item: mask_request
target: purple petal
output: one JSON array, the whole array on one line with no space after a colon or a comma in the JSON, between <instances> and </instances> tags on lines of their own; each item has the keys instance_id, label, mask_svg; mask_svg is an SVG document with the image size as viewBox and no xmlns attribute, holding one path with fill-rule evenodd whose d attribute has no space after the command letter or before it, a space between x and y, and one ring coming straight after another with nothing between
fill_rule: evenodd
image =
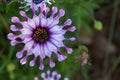
<instances>
[{"instance_id":1,"label":"purple petal","mask_svg":"<svg viewBox=\"0 0 120 80\"><path fill-rule=\"evenodd\" d=\"M42 73L41 76L44 80L46 79L46 74L44 73Z\"/></svg>"},{"instance_id":2,"label":"purple petal","mask_svg":"<svg viewBox=\"0 0 120 80\"><path fill-rule=\"evenodd\" d=\"M25 38L23 42L26 43L27 43L27 42L32 40L31 36L30 38Z\"/></svg>"},{"instance_id":3,"label":"purple petal","mask_svg":"<svg viewBox=\"0 0 120 80\"><path fill-rule=\"evenodd\" d=\"M25 50L29 51L28 52L32 49L34 42L33 40L30 41L25 44Z\"/></svg>"},{"instance_id":4,"label":"purple petal","mask_svg":"<svg viewBox=\"0 0 120 80\"><path fill-rule=\"evenodd\" d=\"M33 14L34 16L36 12L36 9L37 5L33 3L32 3L31 7Z\"/></svg>"},{"instance_id":5,"label":"purple petal","mask_svg":"<svg viewBox=\"0 0 120 80\"><path fill-rule=\"evenodd\" d=\"M55 45L58 47L63 47L64 46L63 42L59 40L59 41L56 40L51 38L50 41Z\"/></svg>"},{"instance_id":6,"label":"purple petal","mask_svg":"<svg viewBox=\"0 0 120 80\"><path fill-rule=\"evenodd\" d=\"M47 21L45 17L41 18L40 21L41 27L44 27L47 23Z\"/></svg>"},{"instance_id":7,"label":"purple petal","mask_svg":"<svg viewBox=\"0 0 120 80\"><path fill-rule=\"evenodd\" d=\"M39 55L41 59L44 59L45 58L44 47L43 45L40 45L40 49L38 50L40 50L40 54Z\"/></svg>"},{"instance_id":8,"label":"purple petal","mask_svg":"<svg viewBox=\"0 0 120 80\"><path fill-rule=\"evenodd\" d=\"M55 64L52 59L53 58L49 58L50 62L49 66L50 64L50 67L54 68L52 67L55 67Z\"/></svg>"},{"instance_id":9,"label":"purple petal","mask_svg":"<svg viewBox=\"0 0 120 80\"><path fill-rule=\"evenodd\" d=\"M32 68L35 64L35 62L37 58L35 56L34 58L31 62L30 60L30 64L29 64Z\"/></svg>"},{"instance_id":10,"label":"purple petal","mask_svg":"<svg viewBox=\"0 0 120 80\"><path fill-rule=\"evenodd\" d=\"M38 77L35 77L34 80L39 80Z\"/></svg>"},{"instance_id":11,"label":"purple petal","mask_svg":"<svg viewBox=\"0 0 120 80\"><path fill-rule=\"evenodd\" d=\"M68 40L73 41L77 39L74 37L70 38L65 38L65 40Z\"/></svg>"},{"instance_id":12,"label":"purple petal","mask_svg":"<svg viewBox=\"0 0 120 80\"><path fill-rule=\"evenodd\" d=\"M15 25L11 25L10 28L12 31L20 31L21 29L16 27Z\"/></svg>"},{"instance_id":13,"label":"purple petal","mask_svg":"<svg viewBox=\"0 0 120 80\"><path fill-rule=\"evenodd\" d=\"M65 12L65 10L64 9L60 9L57 17L56 18L58 19L63 16L64 16Z\"/></svg>"},{"instance_id":14,"label":"purple petal","mask_svg":"<svg viewBox=\"0 0 120 80\"><path fill-rule=\"evenodd\" d=\"M36 15L33 19L36 26L39 26L40 25L39 21L40 22L38 15L37 17Z\"/></svg>"},{"instance_id":15,"label":"purple petal","mask_svg":"<svg viewBox=\"0 0 120 80\"><path fill-rule=\"evenodd\" d=\"M64 80L69 80L69 78L64 78Z\"/></svg>"},{"instance_id":16,"label":"purple petal","mask_svg":"<svg viewBox=\"0 0 120 80\"><path fill-rule=\"evenodd\" d=\"M28 56L23 57L20 61L20 62L22 65L26 64Z\"/></svg>"},{"instance_id":17,"label":"purple petal","mask_svg":"<svg viewBox=\"0 0 120 80\"><path fill-rule=\"evenodd\" d=\"M66 26L71 25L72 21L71 19L67 19L64 24L63 26Z\"/></svg>"},{"instance_id":18,"label":"purple petal","mask_svg":"<svg viewBox=\"0 0 120 80\"><path fill-rule=\"evenodd\" d=\"M53 70L52 75L54 78L57 74L57 72L55 71L54 72Z\"/></svg>"},{"instance_id":19,"label":"purple petal","mask_svg":"<svg viewBox=\"0 0 120 80\"><path fill-rule=\"evenodd\" d=\"M46 6L45 16L47 16L49 11L51 10L47 7Z\"/></svg>"},{"instance_id":20,"label":"purple petal","mask_svg":"<svg viewBox=\"0 0 120 80\"><path fill-rule=\"evenodd\" d=\"M21 22L18 17L12 17L11 20L13 23L20 23Z\"/></svg>"},{"instance_id":21,"label":"purple petal","mask_svg":"<svg viewBox=\"0 0 120 80\"><path fill-rule=\"evenodd\" d=\"M33 28L34 30L36 27L35 22L34 21L29 19L28 23L27 23L29 27Z\"/></svg>"},{"instance_id":22,"label":"purple petal","mask_svg":"<svg viewBox=\"0 0 120 80\"><path fill-rule=\"evenodd\" d=\"M57 12L57 10L58 12L57 7L53 6L52 9L52 15L50 16L54 16Z\"/></svg>"},{"instance_id":23,"label":"purple petal","mask_svg":"<svg viewBox=\"0 0 120 80\"><path fill-rule=\"evenodd\" d=\"M48 30L51 32L57 32L62 30L63 29L59 27L61 26L56 25L52 27Z\"/></svg>"},{"instance_id":24,"label":"purple petal","mask_svg":"<svg viewBox=\"0 0 120 80\"><path fill-rule=\"evenodd\" d=\"M41 2L40 7L40 11L43 12L46 8L46 4L43 2Z\"/></svg>"},{"instance_id":25,"label":"purple petal","mask_svg":"<svg viewBox=\"0 0 120 80\"><path fill-rule=\"evenodd\" d=\"M61 56L60 54L56 53L58 60L59 61L61 62L62 61L66 59L66 56L62 54Z\"/></svg>"},{"instance_id":26,"label":"purple petal","mask_svg":"<svg viewBox=\"0 0 120 80\"><path fill-rule=\"evenodd\" d=\"M43 61L44 60L40 59L40 64L39 69L42 70L44 69L44 66Z\"/></svg>"},{"instance_id":27,"label":"purple petal","mask_svg":"<svg viewBox=\"0 0 120 80\"><path fill-rule=\"evenodd\" d=\"M59 73L57 76L57 80L58 80L62 77L61 76Z\"/></svg>"},{"instance_id":28,"label":"purple petal","mask_svg":"<svg viewBox=\"0 0 120 80\"><path fill-rule=\"evenodd\" d=\"M72 27L67 29L67 31L74 32L76 29L76 27L74 26Z\"/></svg>"},{"instance_id":29,"label":"purple petal","mask_svg":"<svg viewBox=\"0 0 120 80\"><path fill-rule=\"evenodd\" d=\"M32 51L35 56L39 56L40 52L40 46L41 45L37 44Z\"/></svg>"},{"instance_id":30,"label":"purple petal","mask_svg":"<svg viewBox=\"0 0 120 80\"><path fill-rule=\"evenodd\" d=\"M48 47L49 51L56 51L58 49L50 42L46 42L46 44Z\"/></svg>"},{"instance_id":31,"label":"purple petal","mask_svg":"<svg viewBox=\"0 0 120 80\"><path fill-rule=\"evenodd\" d=\"M12 33L10 33L7 35L8 39L13 40L17 38L18 36Z\"/></svg>"},{"instance_id":32,"label":"purple petal","mask_svg":"<svg viewBox=\"0 0 120 80\"><path fill-rule=\"evenodd\" d=\"M12 46L14 46L18 44L19 44L24 42L20 41L13 40L10 42Z\"/></svg>"},{"instance_id":33,"label":"purple petal","mask_svg":"<svg viewBox=\"0 0 120 80\"><path fill-rule=\"evenodd\" d=\"M22 11L20 11L20 15L26 18L27 20L30 19L26 14L26 12Z\"/></svg>"},{"instance_id":34,"label":"purple petal","mask_svg":"<svg viewBox=\"0 0 120 80\"><path fill-rule=\"evenodd\" d=\"M67 53L71 54L73 52L72 48L69 48L65 46L65 48L67 51Z\"/></svg>"},{"instance_id":35,"label":"purple petal","mask_svg":"<svg viewBox=\"0 0 120 80\"><path fill-rule=\"evenodd\" d=\"M54 21L53 17L49 17L51 18L47 18L47 22L46 27L50 28L54 25L56 24L52 22L54 22Z\"/></svg>"},{"instance_id":36,"label":"purple petal","mask_svg":"<svg viewBox=\"0 0 120 80\"><path fill-rule=\"evenodd\" d=\"M19 50L21 51L17 52L16 57L19 59L23 57L23 54L24 50Z\"/></svg>"},{"instance_id":37,"label":"purple petal","mask_svg":"<svg viewBox=\"0 0 120 80\"><path fill-rule=\"evenodd\" d=\"M63 35L59 34L51 34L51 36L49 36L58 41L61 41L65 39Z\"/></svg>"},{"instance_id":38,"label":"purple petal","mask_svg":"<svg viewBox=\"0 0 120 80\"><path fill-rule=\"evenodd\" d=\"M52 53L50 52L47 45L45 43L43 46L44 50L44 54L49 57L50 57Z\"/></svg>"},{"instance_id":39,"label":"purple petal","mask_svg":"<svg viewBox=\"0 0 120 80\"><path fill-rule=\"evenodd\" d=\"M22 24L23 28L27 28L31 30L35 29L34 28L28 25L30 24L28 24L30 20L29 18L28 22L24 21L26 22L22 22Z\"/></svg>"},{"instance_id":40,"label":"purple petal","mask_svg":"<svg viewBox=\"0 0 120 80\"><path fill-rule=\"evenodd\" d=\"M50 70L48 70L47 73L48 76L50 76Z\"/></svg>"},{"instance_id":41,"label":"purple petal","mask_svg":"<svg viewBox=\"0 0 120 80\"><path fill-rule=\"evenodd\" d=\"M24 29L21 29L22 34L24 35L28 34L32 34L33 33L30 29L26 28L22 28Z\"/></svg>"}]
</instances>

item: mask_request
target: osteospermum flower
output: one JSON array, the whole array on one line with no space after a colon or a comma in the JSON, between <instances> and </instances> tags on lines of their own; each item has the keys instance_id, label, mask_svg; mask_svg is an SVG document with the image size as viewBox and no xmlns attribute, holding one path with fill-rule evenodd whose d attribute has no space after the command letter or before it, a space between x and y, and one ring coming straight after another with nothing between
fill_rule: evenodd
<instances>
[{"instance_id":1,"label":"osteospermum flower","mask_svg":"<svg viewBox=\"0 0 120 80\"><path fill-rule=\"evenodd\" d=\"M52 7L52 12L50 17L47 15L50 9L47 7L46 6L46 11L44 11L44 3L41 3L40 6L40 13L37 15L36 16L35 4L32 5L32 9L33 15L32 19L26 15L27 14L23 11L20 11L20 15L27 19L24 21L20 21L18 17L12 17L11 20L14 24L15 23L22 25L22 28L18 27L14 25L11 25L10 28L13 32L18 31L16 32L20 32L20 34L9 33L8 36L8 37L11 41L11 45L15 45L23 43L24 45L23 49L18 52L17 51L16 57L20 59L20 63L23 64L25 64L27 61L28 56L33 55L34 55L34 57L32 61L31 59L30 66L34 66L37 58L40 57L40 64L39 68L40 70L44 69L44 63L43 61L45 57L48 57L50 62L50 67L54 67L55 65L55 64L52 59L52 53L54 53L57 57L58 61L62 61L66 59L66 56L61 52L60 48L62 47L66 49L69 54L72 53L72 49L64 45L63 41L66 40L70 40L72 41L76 39L74 37L70 38L65 38L64 35L67 31L71 31L72 32L76 29L75 26L71 26L73 27L66 29L62 29L66 26L71 25L72 22L71 19L67 19L62 25L57 24L59 23L59 19L63 16L64 16L65 12L62 8L61 10L60 8L59 13L56 6ZM24 51L25 52L27 52L26 55L23 56ZM56 14L57 13L58 11L58 14ZM55 13L56 15L55 17Z\"/></svg>"},{"instance_id":2,"label":"osteospermum flower","mask_svg":"<svg viewBox=\"0 0 120 80\"><path fill-rule=\"evenodd\" d=\"M50 75L50 73L49 69L46 73L42 73L41 76L43 80L60 80L61 76L61 74L60 74L55 71L53 71ZM38 77L35 77L34 80L39 80ZM70 80L67 78L67 77L63 79L65 80Z\"/></svg>"},{"instance_id":3,"label":"osteospermum flower","mask_svg":"<svg viewBox=\"0 0 120 80\"><path fill-rule=\"evenodd\" d=\"M43 2L45 6L47 4L45 3L52 4L51 2L56 2L53 0L24 0L22 1L26 3L26 5L19 8L22 8L31 7L33 2L34 4L38 5L36 6L36 10L40 7L40 3ZM28 10L29 10L29 9L28 8Z\"/></svg>"}]
</instances>

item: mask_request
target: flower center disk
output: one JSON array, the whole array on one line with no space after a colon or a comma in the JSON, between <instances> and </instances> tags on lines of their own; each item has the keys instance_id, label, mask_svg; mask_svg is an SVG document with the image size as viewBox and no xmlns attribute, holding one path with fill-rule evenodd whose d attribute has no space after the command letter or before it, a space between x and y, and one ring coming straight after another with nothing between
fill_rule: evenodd
<instances>
[{"instance_id":1,"label":"flower center disk","mask_svg":"<svg viewBox=\"0 0 120 80\"><path fill-rule=\"evenodd\" d=\"M33 0L33 3L38 4L42 2L44 0Z\"/></svg>"},{"instance_id":2,"label":"flower center disk","mask_svg":"<svg viewBox=\"0 0 120 80\"><path fill-rule=\"evenodd\" d=\"M46 42L49 38L49 34L47 29L45 28L38 28L34 30L33 35L33 39L37 42L42 43Z\"/></svg>"}]
</instances>

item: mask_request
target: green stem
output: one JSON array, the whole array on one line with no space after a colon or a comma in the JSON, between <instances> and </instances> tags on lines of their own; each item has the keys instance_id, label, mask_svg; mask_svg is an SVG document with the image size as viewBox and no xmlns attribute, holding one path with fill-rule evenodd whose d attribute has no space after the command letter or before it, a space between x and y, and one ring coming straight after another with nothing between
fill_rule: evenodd
<instances>
[{"instance_id":1,"label":"green stem","mask_svg":"<svg viewBox=\"0 0 120 80\"><path fill-rule=\"evenodd\" d=\"M2 14L0 14L0 18L7 32L9 33L10 31L8 26L9 26L6 21L4 17L3 18Z\"/></svg>"},{"instance_id":2,"label":"green stem","mask_svg":"<svg viewBox=\"0 0 120 80\"><path fill-rule=\"evenodd\" d=\"M16 47L10 47L9 52L8 59L4 62L5 63L1 65L0 68L0 74L6 66L10 61L14 52L15 48Z\"/></svg>"},{"instance_id":3,"label":"green stem","mask_svg":"<svg viewBox=\"0 0 120 80\"><path fill-rule=\"evenodd\" d=\"M9 51L8 60L11 60L12 57L15 49L15 47L10 47Z\"/></svg>"}]
</instances>

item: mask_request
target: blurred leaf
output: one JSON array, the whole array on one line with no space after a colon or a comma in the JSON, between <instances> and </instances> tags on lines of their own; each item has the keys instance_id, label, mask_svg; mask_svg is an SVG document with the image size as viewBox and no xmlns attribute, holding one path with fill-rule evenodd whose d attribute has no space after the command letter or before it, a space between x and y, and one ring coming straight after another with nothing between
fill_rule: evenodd
<instances>
[{"instance_id":1,"label":"blurred leaf","mask_svg":"<svg viewBox=\"0 0 120 80\"><path fill-rule=\"evenodd\" d=\"M11 63L10 62L7 66L7 71L10 72L14 71L15 69L15 64Z\"/></svg>"},{"instance_id":2,"label":"blurred leaf","mask_svg":"<svg viewBox=\"0 0 120 80\"><path fill-rule=\"evenodd\" d=\"M3 14L5 13L6 5L5 3L0 3L0 13Z\"/></svg>"},{"instance_id":3,"label":"blurred leaf","mask_svg":"<svg viewBox=\"0 0 120 80\"><path fill-rule=\"evenodd\" d=\"M19 2L13 1L12 1L6 5L6 13L10 15L11 16L15 15L13 14L17 15L18 15L19 9L19 5L21 5L17 3ZM10 14L11 12L12 14Z\"/></svg>"},{"instance_id":4,"label":"blurred leaf","mask_svg":"<svg viewBox=\"0 0 120 80\"><path fill-rule=\"evenodd\" d=\"M79 53L82 54L80 53L87 52L88 54L88 48L87 47L83 45L79 45L78 47L78 51L77 49L78 53Z\"/></svg>"},{"instance_id":5,"label":"blurred leaf","mask_svg":"<svg viewBox=\"0 0 120 80\"><path fill-rule=\"evenodd\" d=\"M101 31L103 29L103 25L102 22L101 22L97 20L95 20L94 23L94 28L97 30Z\"/></svg>"}]
</instances>

